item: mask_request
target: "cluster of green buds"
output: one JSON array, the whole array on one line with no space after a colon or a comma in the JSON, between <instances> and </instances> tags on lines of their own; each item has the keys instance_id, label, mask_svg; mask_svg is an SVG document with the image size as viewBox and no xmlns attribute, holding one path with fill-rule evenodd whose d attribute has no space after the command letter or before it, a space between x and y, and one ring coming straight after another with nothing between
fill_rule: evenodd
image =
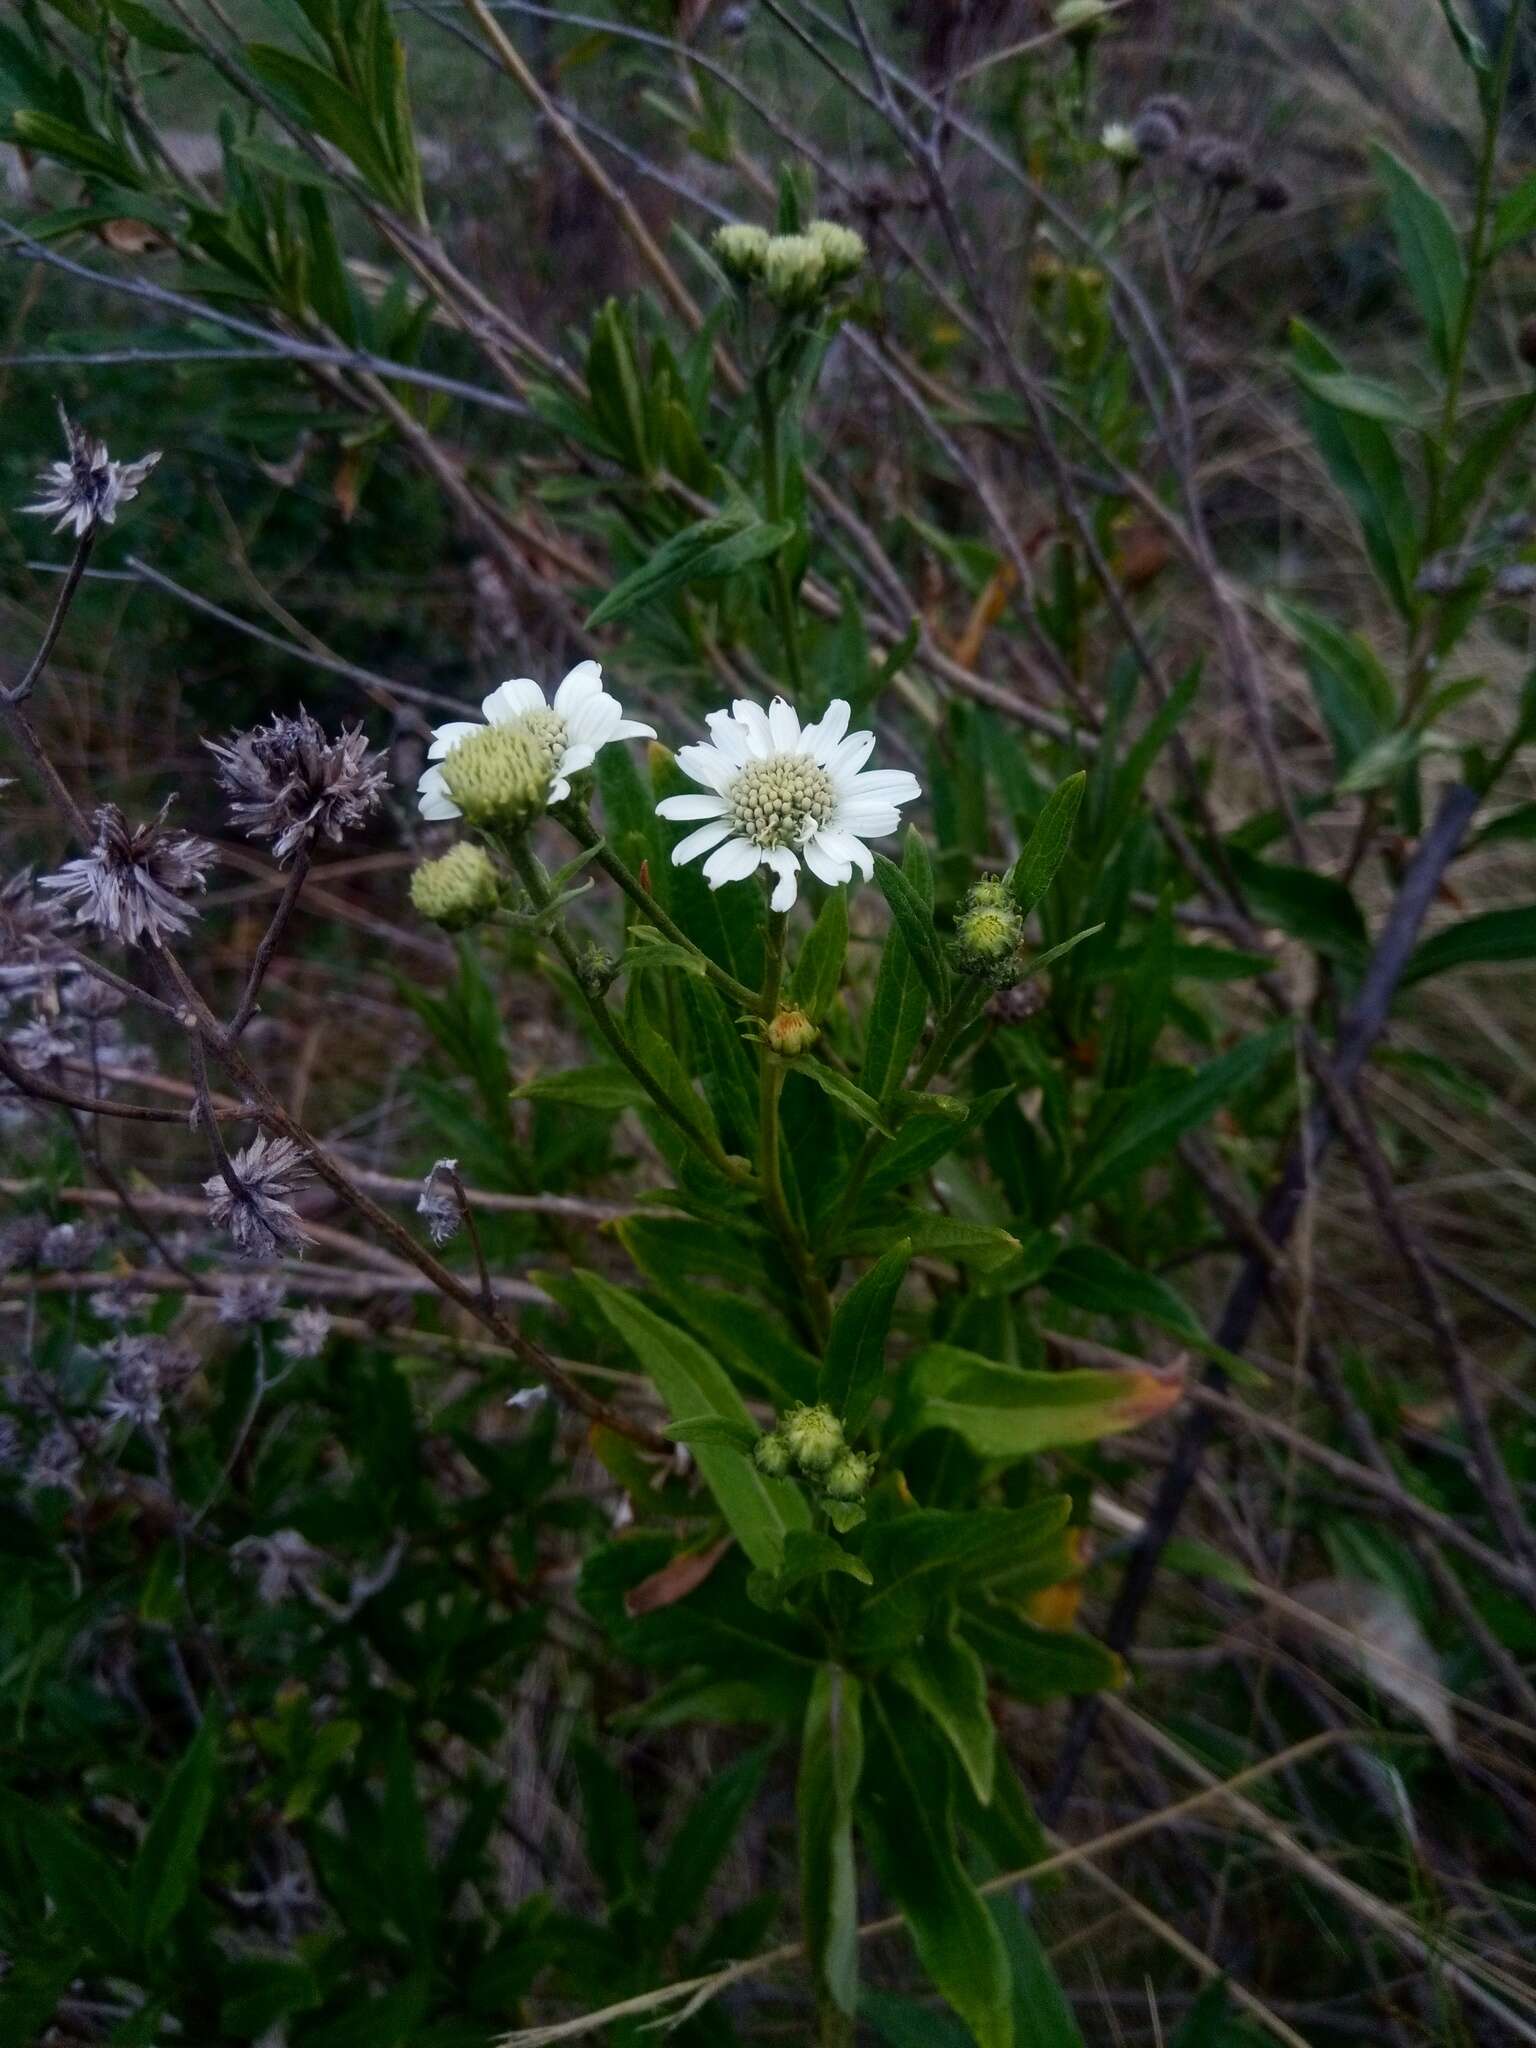
<instances>
[{"instance_id":1,"label":"cluster of green buds","mask_svg":"<svg viewBox=\"0 0 1536 2048\"><path fill-rule=\"evenodd\" d=\"M796 1473L816 1488L827 1506L846 1509L861 1502L874 1473L874 1459L847 1446L841 1422L828 1406L800 1404L785 1413L774 1432L760 1437L753 1452L757 1466L769 1478L784 1478Z\"/></svg>"},{"instance_id":2,"label":"cluster of green buds","mask_svg":"<svg viewBox=\"0 0 1536 2048\"><path fill-rule=\"evenodd\" d=\"M1012 986L1022 971L1023 920L1006 882L990 875L971 887L956 918L956 960L962 970L1002 989Z\"/></svg>"},{"instance_id":3,"label":"cluster of green buds","mask_svg":"<svg viewBox=\"0 0 1536 2048\"><path fill-rule=\"evenodd\" d=\"M501 879L491 858L476 842L459 841L442 857L425 862L414 870L410 883L411 902L420 914L451 931L464 931L488 917L501 905Z\"/></svg>"},{"instance_id":4,"label":"cluster of green buds","mask_svg":"<svg viewBox=\"0 0 1536 2048\"><path fill-rule=\"evenodd\" d=\"M713 252L723 271L742 289L758 287L773 304L786 311L806 311L857 274L866 259L864 239L855 230L828 220L816 219L803 232L770 236L763 228L743 222L720 227L712 241Z\"/></svg>"}]
</instances>

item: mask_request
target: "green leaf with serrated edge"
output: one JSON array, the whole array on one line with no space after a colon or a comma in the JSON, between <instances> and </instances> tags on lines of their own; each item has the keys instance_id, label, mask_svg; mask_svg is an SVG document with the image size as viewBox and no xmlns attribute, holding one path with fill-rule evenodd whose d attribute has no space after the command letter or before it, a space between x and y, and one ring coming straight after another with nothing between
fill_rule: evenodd
<instances>
[{"instance_id":1,"label":"green leaf with serrated edge","mask_svg":"<svg viewBox=\"0 0 1536 2048\"><path fill-rule=\"evenodd\" d=\"M927 1016L928 996L901 933L893 932L882 952L874 996L869 1012L864 1059L860 1080L867 1092L884 1102L900 1086ZM933 899L932 875L926 846L914 828L909 828L903 851L903 873L929 906Z\"/></svg>"},{"instance_id":2,"label":"green leaf with serrated edge","mask_svg":"<svg viewBox=\"0 0 1536 2048\"><path fill-rule=\"evenodd\" d=\"M667 1322L629 1293L590 1273L577 1271L569 1277L601 1313L653 1380L674 1421L684 1421L708 1413L751 1429L752 1424L740 1396L717 1360L686 1332ZM696 1457L699 1470L746 1555L759 1567L777 1571L782 1564L784 1538L788 1529L810 1527L811 1512L797 1488L763 1479L750 1458L727 1445L699 1445Z\"/></svg>"},{"instance_id":3,"label":"green leaf with serrated edge","mask_svg":"<svg viewBox=\"0 0 1536 2048\"><path fill-rule=\"evenodd\" d=\"M916 1699L948 1739L978 1799L984 1806L991 1801L996 1763L996 1733L988 1707L986 1673L972 1648L954 1635L930 1630L919 1653L897 1660L890 1675Z\"/></svg>"},{"instance_id":4,"label":"green leaf with serrated edge","mask_svg":"<svg viewBox=\"0 0 1536 2048\"><path fill-rule=\"evenodd\" d=\"M1014 898L1021 912L1027 915L1043 899L1068 851L1087 781L1086 771L1079 771L1062 782L1047 800L1009 876Z\"/></svg>"},{"instance_id":5,"label":"green leaf with serrated edge","mask_svg":"<svg viewBox=\"0 0 1536 2048\"><path fill-rule=\"evenodd\" d=\"M1405 987L1429 977L1464 966L1504 962L1522 962L1536 958L1536 904L1479 914L1443 929L1424 941L1410 958L1401 983Z\"/></svg>"},{"instance_id":6,"label":"green leaf with serrated edge","mask_svg":"<svg viewBox=\"0 0 1536 2048\"><path fill-rule=\"evenodd\" d=\"M651 1106L651 1099L639 1082L622 1067L588 1067L573 1069L534 1078L511 1091L513 1098L563 1103L578 1107L609 1111Z\"/></svg>"},{"instance_id":7,"label":"green leaf with serrated edge","mask_svg":"<svg viewBox=\"0 0 1536 2048\"><path fill-rule=\"evenodd\" d=\"M1418 514L1396 451L1382 423L1339 409L1310 393L1302 405L1312 436L1335 483L1352 506L1360 522L1372 563L1401 614L1412 615L1417 602L1412 588L1419 564ZM1322 338L1299 321L1291 322L1293 361L1299 372L1328 375L1342 371L1342 364Z\"/></svg>"},{"instance_id":8,"label":"green leaf with serrated edge","mask_svg":"<svg viewBox=\"0 0 1536 2048\"><path fill-rule=\"evenodd\" d=\"M847 1293L834 1313L819 1381L818 1397L839 1416L849 1437L855 1436L863 1426L883 1380L886 1342L895 1301L911 1259L911 1241L903 1239L889 1250Z\"/></svg>"},{"instance_id":9,"label":"green leaf with serrated edge","mask_svg":"<svg viewBox=\"0 0 1536 2048\"><path fill-rule=\"evenodd\" d=\"M875 879L892 912L893 921L936 1009L942 1009L948 1001L948 974L929 906L923 901L899 867L882 854L874 854Z\"/></svg>"},{"instance_id":10,"label":"green leaf with serrated edge","mask_svg":"<svg viewBox=\"0 0 1536 2048\"><path fill-rule=\"evenodd\" d=\"M1380 143L1371 143L1370 152L1375 173L1386 194L1388 213L1401 262L1431 337L1437 361L1442 369L1449 366L1454 338L1460 325L1467 286L1467 273L1461 241L1444 207L1409 167Z\"/></svg>"},{"instance_id":11,"label":"green leaf with serrated edge","mask_svg":"<svg viewBox=\"0 0 1536 2048\"><path fill-rule=\"evenodd\" d=\"M813 1680L802 1733L796 1799L799 1844L802 1923L819 2003L823 1997L841 2012L852 2014L858 1999L858 1894L852 1832L854 1802L863 1767L862 1690L859 1680L838 1665L822 1665Z\"/></svg>"},{"instance_id":12,"label":"green leaf with serrated edge","mask_svg":"<svg viewBox=\"0 0 1536 2048\"><path fill-rule=\"evenodd\" d=\"M788 987L792 999L813 1021L820 1022L831 1008L840 988L848 940L847 887L830 889L809 934L803 942Z\"/></svg>"},{"instance_id":13,"label":"green leaf with serrated edge","mask_svg":"<svg viewBox=\"0 0 1536 2048\"><path fill-rule=\"evenodd\" d=\"M667 1425L662 1433L672 1440L685 1445L723 1445L749 1455L760 1438L760 1432L750 1423L743 1424L722 1416L702 1415Z\"/></svg>"},{"instance_id":14,"label":"green leaf with serrated edge","mask_svg":"<svg viewBox=\"0 0 1536 2048\"><path fill-rule=\"evenodd\" d=\"M1015 2036L1008 1960L999 1933L960 1857L955 1832L951 1767L947 1750L912 1703L894 1688L880 1687L867 1717L868 1753L858 1810L881 1880L908 1922L920 1960L937 1989L971 2029L979 2048L1013 2048Z\"/></svg>"},{"instance_id":15,"label":"green leaf with serrated edge","mask_svg":"<svg viewBox=\"0 0 1536 2048\"><path fill-rule=\"evenodd\" d=\"M783 1063L789 1073L801 1075L851 1116L887 1137L895 1135L884 1116L880 1104L839 1071L810 1056L806 1059Z\"/></svg>"},{"instance_id":16,"label":"green leaf with serrated edge","mask_svg":"<svg viewBox=\"0 0 1536 2048\"><path fill-rule=\"evenodd\" d=\"M961 1617L961 1632L1006 1691L1015 1699L1030 1703L1117 1689L1125 1680L1121 1659L1095 1639L1076 1630L1048 1630L994 1602L965 1608Z\"/></svg>"},{"instance_id":17,"label":"green leaf with serrated edge","mask_svg":"<svg viewBox=\"0 0 1536 2048\"><path fill-rule=\"evenodd\" d=\"M908 1242L914 1255L943 1259L984 1272L1006 1266L1020 1254L1021 1240L999 1226L974 1223L940 1214L908 1209L887 1224L858 1229L844 1238L836 1249L839 1256L879 1256L898 1240Z\"/></svg>"},{"instance_id":18,"label":"green leaf with serrated edge","mask_svg":"<svg viewBox=\"0 0 1536 2048\"><path fill-rule=\"evenodd\" d=\"M1151 1369L1037 1371L997 1364L957 1347L942 1344L926 1347L909 1366L909 1378L917 1404L914 1428L950 1429L982 1458L1011 1460L1120 1434L1164 1414L1182 1395L1182 1381Z\"/></svg>"},{"instance_id":19,"label":"green leaf with serrated edge","mask_svg":"<svg viewBox=\"0 0 1536 2048\"><path fill-rule=\"evenodd\" d=\"M212 1809L216 1758L217 1727L211 1716L207 1717L166 1785L134 1861L132 1884L133 1927L136 1944L142 1949L159 1940L173 1926L196 1882L198 1848Z\"/></svg>"},{"instance_id":20,"label":"green leaf with serrated edge","mask_svg":"<svg viewBox=\"0 0 1536 2048\"><path fill-rule=\"evenodd\" d=\"M744 525L739 517L729 516L702 521L669 540L646 562L616 585L591 613L586 623L589 629L614 622L688 584L730 576L777 553L795 535L792 523L754 520Z\"/></svg>"},{"instance_id":21,"label":"green leaf with serrated edge","mask_svg":"<svg viewBox=\"0 0 1536 2048\"><path fill-rule=\"evenodd\" d=\"M1288 1028L1278 1026L1243 1043L1190 1074L1168 1069L1155 1070L1143 1080L1100 1132L1095 1146L1078 1164L1072 1187L1072 1203L1085 1202L1164 1155L1185 1132L1196 1128L1256 1078L1288 1042Z\"/></svg>"}]
</instances>

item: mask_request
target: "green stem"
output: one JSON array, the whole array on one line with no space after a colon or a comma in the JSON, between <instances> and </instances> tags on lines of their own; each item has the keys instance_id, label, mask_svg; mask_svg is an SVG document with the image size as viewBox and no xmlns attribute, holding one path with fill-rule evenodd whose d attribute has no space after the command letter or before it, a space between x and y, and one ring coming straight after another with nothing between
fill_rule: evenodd
<instances>
[{"instance_id":1,"label":"green stem","mask_svg":"<svg viewBox=\"0 0 1536 2048\"><path fill-rule=\"evenodd\" d=\"M783 1187L779 1108L786 1069L765 1042L760 1049L759 1126L760 1171L763 1200L772 1226L804 1292L805 1307L819 1345L826 1343L832 1312L830 1292L788 1204ZM770 911L766 931L764 976L761 1004L764 1016L771 1019L776 1010L783 976L787 923L787 913Z\"/></svg>"},{"instance_id":2,"label":"green stem","mask_svg":"<svg viewBox=\"0 0 1536 2048\"><path fill-rule=\"evenodd\" d=\"M772 396L767 368L759 369L753 381L762 453L765 512L770 523L783 519L782 478L779 457L779 423ZM804 698L805 686L797 608L782 547L773 556L771 570L775 607L792 689L797 699Z\"/></svg>"},{"instance_id":3,"label":"green stem","mask_svg":"<svg viewBox=\"0 0 1536 2048\"><path fill-rule=\"evenodd\" d=\"M699 962L703 971L734 1003L757 1012L762 1004L758 994L728 973L694 942L659 904L640 879L605 843L596 853L593 859L667 939L687 949ZM560 808L556 814L577 843L591 846L598 837L584 808L573 800Z\"/></svg>"},{"instance_id":4,"label":"green stem","mask_svg":"<svg viewBox=\"0 0 1536 2048\"><path fill-rule=\"evenodd\" d=\"M750 1177L740 1162L729 1156L714 1136L705 1129L691 1109L676 1099L655 1077L630 1044L604 999L587 986L582 974L577 951L559 918L550 920L548 933L578 988L600 1032L616 1059L647 1093L659 1109L714 1168L732 1181L743 1182ZM536 909L547 909L551 899L545 876L522 840L508 843L510 857Z\"/></svg>"}]
</instances>

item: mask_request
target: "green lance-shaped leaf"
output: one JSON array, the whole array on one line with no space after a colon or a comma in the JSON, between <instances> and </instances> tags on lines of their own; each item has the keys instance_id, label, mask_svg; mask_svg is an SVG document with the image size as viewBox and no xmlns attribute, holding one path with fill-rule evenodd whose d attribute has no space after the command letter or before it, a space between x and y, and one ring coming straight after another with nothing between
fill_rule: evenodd
<instances>
[{"instance_id":1,"label":"green lance-shaped leaf","mask_svg":"<svg viewBox=\"0 0 1536 2048\"><path fill-rule=\"evenodd\" d=\"M893 921L907 947L911 959L935 1008L940 1010L948 1001L948 975L931 911L901 869L884 855L874 854L875 878L892 912Z\"/></svg>"},{"instance_id":2,"label":"green lance-shaped leaf","mask_svg":"<svg viewBox=\"0 0 1536 2048\"><path fill-rule=\"evenodd\" d=\"M867 1418L883 1377L885 1348L895 1301L912 1255L911 1241L905 1238L891 1248L859 1280L839 1304L833 1318L820 1378L819 1398L839 1416L849 1437L856 1435Z\"/></svg>"},{"instance_id":3,"label":"green lance-shaped leaf","mask_svg":"<svg viewBox=\"0 0 1536 2048\"><path fill-rule=\"evenodd\" d=\"M1372 143L1371 156L1376 175L1386 193L1388 213L1401 261L1431 338L1436 358L1443 370L1449 364L1468 286L1461 240L1441 203L1408 166L1382 145Z\"/></svg>"},{"instance_id":4,"label":"green lance-shaped leaf","mask_svg":"<svg viewBox=\"0 0 1536 2048\"><path fill-rule=\"evenodd\" d=\"M792 522L751 519L744 525L742 516L734 513L701 521L666 541L647 561L625 578L594 609L587 622L590 627L611 623L687 584L725 577L775 554L795 535Z\"/></svg>"},{"instance_id":5,"label":"green lance-shaped leaf","mask_svg":"<svg viewBox=\"0 0 1536 2048\"><path fill-rule=\"evenodd\" d=\"M147 1947L166 1933L185 1905L196 1878L198 1848L213 1805L217 1729L211 1717L206 1719L166 1787L135 1858L132 1889L134 1932L138 1946Z\"/></svg>"},{"instance_id":6,"label":"green lance-shaped leaf","mask_svg":"<svg viewBox=\"0 0 1536 2048\"><path fill-rule=\"evenodd\" d=\"M575 1272L571 1277L634 1354L659 1391L674 1422L691 1425L707 1413L750 1429L750 1418L738 1392L716 1359L686 1332L665 1321L636 1297L591 1273ZM749 1456L728 1443L698 1443L697 1464L731 1530L754 1565L775 1572L782 1566L785 1534L792 1528L810 1528L811 1514L802 1493L791 1484L764 1479Z\"/></svg>"},{"instance_id":7,"label":"green lance-shaped leaf","mask_svg":"<svg viewBox=\"0 0 1536 2048\"><path fill-rule=\"evenodd\" d=\"M970 1646L955 1636L932 1629L917 1652L897 1661L892 1676L919 1702L950 1743L980 1804L987 1805L992 1798L996 1761L996 1733L987 1702L987 1681L982 1663Z\"/></svg>"},{"instance_id":8,"label":"green lance-shaped leaf","mask_svg":"<svg viewBox=\"0 0 1536 2048\"><path fill-rule=\"evenodd\" d=\"M817 1023L826 1016L840 988L849 935L846 886L831 890L802 946L790 981L790 992L796 1005Z\"/></svg>"},{"instance_id":9,"label":"green lance-shaped leaf","mask_svg":"<svg viewBox=\"0 0 1536 2048\"><path fill-rule=\"evenodd\" d=\"M1256 1078L1286 1040L1285 1026L1245 1041L1190 1075L1167 1069L1155 1070L1134 1090L1080 1166L1073 1190L1074 1202L1088 1200L1167 1153L1182 1134L1208 1120L1224 1103Z\"/></svg>"},{"instance_id":10,"label":"green lance-shaped leaf","mask_svg":"<svg viewBox=\"0 0 1536 2048\"><path fill-rule=\"evenodd\" d=\"M88 1948L97 1963L114 1963L127 1954L132 1934L132 1914L128 1894L112 1862L86 1838L84 1831L50 1811L16 1795L0 1792L0 1824L32 1860L50 1901L59 1932L80 1948Z\"/></svg>"},{"instance_id":11,"label":"green lance-shaped leaf","mask_svg":"<svg viewBox=\"0 0 1536 2048\"><path fill-rule=\"evenodd\" d=\"M803 1927L818 1993L845 2014L853 2014L858 2000L857 1886L852 1833L854 1799L863 1767L862 1688L858 1679L835 1664L819 1668L811 1690L802 1737L797 1799Z\"/></svg>"},{"instance_id":12,"label":"green lance-shaped leaf","mask_svg":"<svg viewBox=\"0 0 1536 2048\"><path fill-rule=\"evenodd\" d=\"M934 1345L923 1352L912 1368L912 1387L921 1397L915 1426L950 1429L981 1457L1010 1460L1047 1450L1095 1441L1143 1424L1173 1407L1183 1391L1181 1378L1148 1367L1138 1371L1075 1370L1047 1372L996 1365L975 1354L946 1345Z\"/></svg>"},{"instance_id":13,"label":"green lance-shaped leaf","mask_svg":"<svg viewBox=\"0 0 1536 2048\"><path fill-rule=\"evenodd\" d=\"M1011 873L1012 892L1021 912L1027 915L1044 897L1067 854L1086 785L1086 771L1080 771L1064 780L1047 800Z\"/></svg>"},{"instance_id":14,"label":"green lance-shaped leaf","mask_svg":"<svg viewBox=\"0 0 1536 2048\"><path fill-rule=\"evenodd\" d=\"M1411 957L1402 980L1405 986L1451 969L1474 964L1526 961L1536 957L1536 903L1474 916L1444 929L1422 943Z\"/></svg>"}]
</instances>

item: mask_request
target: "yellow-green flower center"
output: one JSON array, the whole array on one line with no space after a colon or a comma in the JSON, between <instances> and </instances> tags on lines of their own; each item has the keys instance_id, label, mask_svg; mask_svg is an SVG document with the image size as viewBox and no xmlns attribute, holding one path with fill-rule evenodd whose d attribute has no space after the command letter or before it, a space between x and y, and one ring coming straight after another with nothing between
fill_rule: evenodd
<instances>
[{"instance_id":1,"label":"yellow-green flower center","mask_svg":"<svg viewBox=\"0 0 1536 2048\"><path fill-rule=\"evenodd\" d=\"M828 824L836 807L836 793L829 773L807 757L788 755L748 763L735 778L726 794L736 832L760 848L801 847L817 827Z\"/></svg>"},{"instance_id":2,"label":"yellow-green flower center","mask_svg":"<svg viewBox=\"0 0 1536 2048\"><path fill-rule=\"evenodd\" d=\"M462 739L443 759L441 772L449 795L472 825L509 827L528 824L544 809L554 764L549 747L512 725L489 725Z\"/></svg>"}]
</instances>

